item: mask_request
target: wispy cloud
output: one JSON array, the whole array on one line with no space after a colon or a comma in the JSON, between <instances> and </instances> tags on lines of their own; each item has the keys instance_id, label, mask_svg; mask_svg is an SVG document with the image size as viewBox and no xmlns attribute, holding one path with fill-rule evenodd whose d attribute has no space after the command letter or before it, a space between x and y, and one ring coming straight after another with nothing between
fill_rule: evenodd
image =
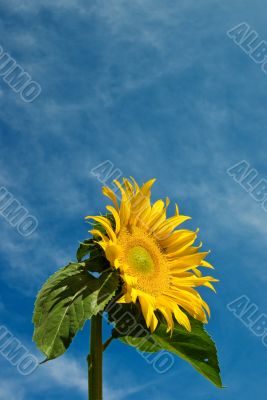
<instances>
[{"instance_id":1,"label":"wispy cloud","mask_svg":"<svg viewBox=\"0 0 267 400\"><path fill-rule=\"evenodd\" d=\"M47 391L52 389L69 390L78 398L85 398L87 395L88 387L86 363L81 364L74 358L70 356L65 356L40 366L37 371L26 379L23 377L9 373L5 373L5 378L0 381L0 400L15 399L23 400L36 398L38 395L43 396ZM104 385L104 396L105 400L126 400L130 395L140 393L144 391L149 391L149 387L157 383L154 380L142 385L136 383L134 379L129 377L127 371L125 374L120 371L121 388L118 388L113 385L112 379L112 375L108 374L109 378ZM0 362L1 368L5 366Z\"/></svg>"},{"instance_id":2,"label":"wispy cloud","mask_svg":"<svg viewBox=\"0 0 267 400\"><path fill-rule=\"evenodd\" d=\"M17 384L15 379L6 379L8 380L1 379L0 382L0 400L8 400L6 399L13 400L23 400L25 399L24 394L24 390Z\"/></svg>"},{"instance_id":3,"label":"wispy cloud","mask_svg":"<svg viewBox=\"0 0 267 400\"><path fill-rule=\"evenodd\" d=\"M226 173L227 168L241 159L247 159L266 179L266 85L266 77L229 40L225 32L241 20L247 20L266 39L265 6L260 0L256 7L247 0L232 3L210 0L199 2L192 0L179 1L137 0L130 2L123 0L48 0L41 2L34 0L11 0L1 3L0 43L43 87L42 95L34 104L26 105L7 87L0 86L1 147L0 180L39 220L39 229L31 240L23 240L0 218L1 283L3 287L4 318L8 313L17 325L17 289L26 305L49 274L73 258L78 240L88 235L83 219L88 212L103 211L104 205L99 182L90 176L90 168L108 159L127 176L133 175L139 180L158 177L153 198L168 196L179 203L181 212L193 216L191 227L199 228L204 249L211 247L217 270L223 276L224 284L220 283L222 295L215 301L221 306L219 316L212 321L219 345L229 349L223 354L231 389L223 394L212 392L202 379L188 382L184 377L196 378L189 368L180 380L173 379L172 384L159 386L150 379L143 381L143 370L136 368L130 376L119 364L115 374L120 376L121 387L114 383L107 370L105 395L108 400L136 398L173 399L182 391L189 398L236 398L238 394L247 399L262 389L265 377L264 356L251 353L251 362L247 364L247 354L239 354L239 369L235 368L233 337L238 336L244 349L250 348L250 342L240 336L237 328L228 324L227 335L220 324L228 321L222 306L230 292L233 298L238 290L255 291L263 303L267 277L265 263L266 233L266 214ZM86 398L87 383L85 362L69 354L65 357L43 366L28 380L23 380L1 362L0 399L22 400L47 397L54 389L67 399L73 392L78 398ZM30 309L20 316L26 336L31 338ZM255 369L255 361L258 377L242 393L243 376L253 376ZM120 354L114 354L115 362Z\"/></svg>"}]
</instances>

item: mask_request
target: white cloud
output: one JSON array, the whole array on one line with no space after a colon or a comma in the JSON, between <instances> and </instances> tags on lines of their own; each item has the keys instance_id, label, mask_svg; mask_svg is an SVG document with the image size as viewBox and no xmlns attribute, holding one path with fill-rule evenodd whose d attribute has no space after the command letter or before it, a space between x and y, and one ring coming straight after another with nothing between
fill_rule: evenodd
<instances>
[{"instance_id":1,"label":"white cloud","mask_svg":"<svg viewBox=\"0 0 267 400\"><path fill-rule=\"evenodd\" d=\"M73 390L73 394L76 391L86 395L88 389L86 365L81 365L74 359L69 356L63 356L65 357L54 360L52 360L49 364L45 364L40 367L40 372L47 384L52 386L55 385L62 387L68 388ZM40 378L38 376L38 381Z\"/></svg>"},{"instance_id":2,"label":"white cloud","mask_svg":"<svg viewBox=\"0 0 267 400\"><path fill-rule=\"evenodd\" d=\"M55 2L52 0L48 0L37 2L33 0L10 0L9 5L13 7L16 7L16 11L23 12L36 12L43 8L61 9L79 9L81 8L80 3L81 5L81 1L71 0L57 0L59 1Z\"/></svg>"},{"instance_id":3,"label":"white cloud","mask_svg":"<svg viewBox=\"0 0 267 400\"><path fill-rule=\"evenodd\" d=\"M124 380L126 379L121 379L121 383L120 388L115 388L108 385L104 385L104 391L103 389L104 399L109 400L126 400L128 396L132 395L133 394L140 393L146 390L150 387L152 383L150 382L146 384L142 385L133 384L132 382L126 381Z\"/></svg>"},{"instance_id":4,"label":"white cloud","mask_svg":"<svg viewBox=\"0 0 267 400\"><path fill-rule=\"evenodd\" d=\"M6 221L0 220L2 240L0 244L0 249L2 257L5 261L2 265L1 270L1 274L7 285L20 291L25 295L31 295L36 292L48 277L52 273L72 260L66 250L47 240L45 246L39 245L42 240L42 235L36 234L34 238L27 239L19 237L19 235Z\"/></svg>"},{"instance_id":5,"label":"white cloud","mask_svg":"<svg viewBox=\"0 0 267 400\"><path fill-rule=\"evenodd\" d=\"M29 398L35 398L39 395L41 396L49 390L54 389L62 389L67 391L72 394L75 398L86 398L88 389L87 374L87 366L85 362L82 364L72 357L65 355L60 358L49 362L40 366L34 373L26 378L20 376L14 367L11 369L5 369L4 379L0 380L0 400L25 400ZM159 381L157 380L150 381L143 385L137 384L133 378L129 376L129 373L120 371L120 387L114 387L111 373L106 381L104 381L104 400L126 400L130 395L149 390L150 387ZM1 369L3 369L7 361L0 359L1 365Z\"/></svg>"},{"instance_id":6,"label":"white cloud","mask_svg":"<svg viewBox=\"0 0 267 400\"><path fill-rule=\"evenodd\" d=\"M23 400L25 399L24 394L24 390L17 384L16 380L12 379L6 379L8 380L1 379L0 382L0 400Z\"/></svg>"}]
</instances>

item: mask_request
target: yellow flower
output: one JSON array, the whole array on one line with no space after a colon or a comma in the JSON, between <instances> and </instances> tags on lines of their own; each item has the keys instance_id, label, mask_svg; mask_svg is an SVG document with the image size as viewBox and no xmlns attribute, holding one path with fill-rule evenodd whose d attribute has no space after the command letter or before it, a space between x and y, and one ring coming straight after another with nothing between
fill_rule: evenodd
<instances>
[{"instance_id":1,"label":"yellow flower","mask_svg":"<svg viewBox=\"0 0 267 400\"><path fill-rule=\"evenodd\" d=\"M174 326L173 317L190 332L191 328L190 323L184 310L196 319L206 323L207 319L206 314L210 315L209 307L194 288L200 286L206 286L214 290L211 282L218 281L210 276L203 276L198 267L214 268L204 259L209 252L199 252L200 245L196 247L192 246L196 239L198 232L176 228L191 217L180 215L177 204L175 215L167 219L166 210L169 204L169 199L159 200L152 204L150 191L155 179L148 181L140 187L132 177L131 181L125 178L122 185L115 180L121 197L119 201L114 191L107 187L103 187L103 194L111 199L114 204L106 207L109 213L113 215L115 224L111 223L110 218L103 216L90 216L86 217L94 220L104 228L106 233L96 228L89 232L100 237L99 242L112 266L118 270L123 281L123 296L119 301L123 303L134 303L138 300L148 328L152 332L156 329L158 321L155 311L159 310L167 321L167 331L172 331Z\"/></svg>"}]
</instances>

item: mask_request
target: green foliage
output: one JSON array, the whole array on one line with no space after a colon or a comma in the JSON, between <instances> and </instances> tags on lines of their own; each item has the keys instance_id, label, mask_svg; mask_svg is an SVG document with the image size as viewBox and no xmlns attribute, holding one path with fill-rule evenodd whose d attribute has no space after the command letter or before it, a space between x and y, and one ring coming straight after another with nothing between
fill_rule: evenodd
<instances>
[{"instance_id":1,"label":"green foliage","mask_svg":"<svg viewBox=\"0 0 267 400\"><path fill-rule=\"evenodd\" d=\"M87 255L88 257L95 247L94 240L92 239L88 239L83 242L81 242L77 251L76 255L78 262L81 262Z\"/></svg>"},{"instance_id":2,"label":"green foliage","mask_svg":"<svg viewBox=\"0 0 267 400\"><path fill-rule=\"evenodd\" d=\"M166 333L166 325L161 322L155 332L152 336L155 340L162 348L175 354L187 361L200 373L218 387L222 387L216 347L212 339L206 331L202 323L190 317L190 320L192 330L189 334L182 326L176 323L172 336L168 333Z\"/></svg>"},{"instance_id":3,"label":"green foliage","mask_svg":"<svg viewBox=\"0 0 267 400\"><path fill-rule=\"evenodd\" d=\"M124 343L135 347L144 352L154 352L162 350L166 350L180 357L188 362L200 373L218 387L222 387L216 347L213 341L204 328L202 323L189 316L192 330L189 334L183 327L176 322L172 335L166 332L167 326L163 318L159 316L160 322L155 332L151 335L146 328L144 318L140 315L140 311L138 305L123 305L119 308L114 307L110 313L110 319L115 325L113 336L118 338Z\"/></svg>"},{"instance_id":4,"label":"green foliage","mask_svg":"<svg viewBox=\"0 0 267 400\"><path fill-rule=\"evenodd\" d=\"M79 330L83 328L84 323L94 315L102 311L115 294L119 284L119 279L116 271L110 272L105 272L98 278L91 275L85 267L85 263L72 263L61 269L51 276L44 285L38 295L35 305L33 320L35 327L33 339L38 347L46 356L48 360L56 358L65 352L71 343L73 338Z\"/></svg>"},{"instance_id":5,"label":"green foliage","mask_svg":"<svg viewBox=\"0 0 267 400\"><path fill-rule=\"evenodd\" d=\"M114 328L112 334L113 338L118 338L124 343L138 348L142 351L147 352L155 352L161 350L161 346L160 348L151 337L150 331L147 329L144 318L139 306L136 304L131 303L129 304L122 304L110 303L105 311L108 311L109 321L114 324Z\"/></svg>"},{"instance_id":6,"label":"green foliage","mask_svg":"<svg viewBox=\"0 0 267 400\"><path fill-rule=\"evenodd\" d=\"M87 269L91 272L96 272L101 273L108 269L110 269L110 265L106 258L104 257L100 257L96 258L91 258L87 260L85 260L84 264Z\"/></svg>"},{"instance_id":7,"label":"green foliage","mask_svg":"<svg viewBox=\"0 0 267 400\"><path fill-rule=\"evenodd\" d=\"M163 350L168 351L180 357L188 362L200 373L218 387L222 388L216 348L214 342L205 330L203 324L188 315L192 329L190 333L186 331L184 327L175 322L172 334L166 332L167 328L166 322L160 313L157 314L159 321L157 329L151 334L146 325L139 303L133 304L119 304L115 302L121 294L121 280L118 273L111 268L102 248L96 241L100 238L95 237L81 242L77 252L77 263L72 263L58 271L49 278L42 288L37 297L33 319L35 328L33 339L38 347L46 356L46 360L51 360L63 354L68 348L77 332L83 328L85 322L100 312L106 311L113 326L112 336L119 339L124 343L134 347L143 352L158 352ZM104 232L101 224L95 223L93 227ZM112 215L107 215L113 225L114 223Z\"/></svg>"},{"instance_id":8,"label":"green foliage","mask_svg":"<svg viewBox=\"0 0 267 400\"><path fill-rule=\"evenodd\" d=\"M92 239L88 239L81 243L77 251L77 252L76 256L79 263L83 260L87 269L92 272L96 272L100 273L104 271L110 267L110 265L107 259L105 258L103 250L99 244L94 240Z\"/></svg>"}]
</instances>

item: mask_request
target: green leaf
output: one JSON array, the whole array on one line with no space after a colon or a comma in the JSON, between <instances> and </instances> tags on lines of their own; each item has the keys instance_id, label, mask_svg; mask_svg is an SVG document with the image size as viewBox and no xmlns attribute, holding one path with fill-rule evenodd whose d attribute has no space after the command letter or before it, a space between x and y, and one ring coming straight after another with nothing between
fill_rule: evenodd
<instances>
[{"instance_id":1,"label":"green leaf","mask_svg":"<svg viewBox=\"0 0 267 400\"><path fill-rule=\"evenodd\" d=\"M92 272L96 272L101 273L110 268L110 265L108 261L105 257L99 257L95 258L92 258L85 260L84 264L87 269Z\"/></svg>"},{"instance_id":2,"label":"green leaf","mask_svg":"<svg viewBox=\"0 0 267 400\"><path fill-rule=\"evenodd\" d=\"M92 239L88 239L83 242L81 242L77 251L76 255L78 262L80 262L85 258L83 257L88 256L94 247L94 240Z\"/></svg>"},{"instance_id":3,"label":"green leaf","mask_svg":"<svg viewBox=\"0 0 267 400\"><path fill-rule=\"evenodd\" d=\"M109 321L113 323L115 327L114 328L112 334L113 338L118 338L124 343L130 345L139 349L144 352L156 352L161 350L161 346L158 345L152 337L149 330L147 328L142 314L137 304L129 303L131 304L124 304L110 303L107 310L109 317Z\"/></svg>"},{"instance_id":4,"label":"green leaf","mask_svg":"<svg viewBox=\"0 0 267 400\"><path fill-rule=\"evenodd\" d=\"M162 349L161 345L154 339L152 335L148 333L147 335L138 337L130 336L126 336L118 338L125 344L138 348L140 351L150 353L161 351Z\"/></svg>"},{"instance_id":5,"label":"green leaf","mask_svg":"<svg viewBox=\"0 0 267 400\"><path fill-rule=\"evenodd\" d=\"M217 356L217 352L215 344L207 332L206 332L202 323L190 317L190 320L192 330L189 334L182 326L175 322L175 327L172 336L168 333L166 333L166 326L164 323L160 323L158 327L152 336L155 340L162 348L171 352L179 356L190 363L196 370L218 387L222 389L222 383L220 375L220 370Z\"/></svg>"},{"instance_id":6,"label":"green leaf","mask_svg":"<svg viewBox=\"0 0 267 400\"><path fill-rule=\"evenodd\" d=\"M84 262L87 269L92 272L96 272L101 273L110 267L110 265L104 254L104 252L100 245L93 239L88 239L81 243L77 251L76 257L77 257L78 262L80 262L87 256L90 258L85 259Z\"/></svg>"},{"instance_id":7,"label":"green leaf","mask_svg":"<svg viewBox=\"0 0 267 400\"><path fill-rule=\"evenodd\" d=\"M99 244L97 243L96 239L86 239L85 241L80 243L79 247L77 250L76 257L79 263L80 262L86 257L86 256L91 258L97 258L101 256L104 256L105 254L103 250Z\"/></svg>"},{"instance_id":8,"label":"green leaf","mask_svg":"<svg viewBox=\"0 0 267 400\"><path fill-rule=\"evenodd\" d=\"M35 327L33 339L38 347L46 356L48 361L61 355L67 350L78 330L82 329L85 322L93 316L102 311L115 294L119 283L119 279L116 271L103 273L98 279L87 272L84 263L72 263L61 269L51 276L44 285L38 295L35 305L33 320Z\"/></svg>"},{"instance_id":9,"label":"green leaf","mask_svg":"<svg viewBox=\"0 0 267 400\"><path fill-rule=\"evenodd\" d=\"M183 327L176 322L172 336L166 332L167 328L164 318L159 317L160 321L156 330L153 334L147 333L143 316L140 316L140 311L137 306L128 306L124 305L120 310L113 310L110 314L110 320L115 323L114 336L119 338L124 343L135 347L144 352L154 352L162 350L166 350L180 357L188 362L200 373L218 387L222 387L216 347L213 341L204 328L202 323L189 316L192 330L189 334Z\"/></svg>"}]
</instances>

